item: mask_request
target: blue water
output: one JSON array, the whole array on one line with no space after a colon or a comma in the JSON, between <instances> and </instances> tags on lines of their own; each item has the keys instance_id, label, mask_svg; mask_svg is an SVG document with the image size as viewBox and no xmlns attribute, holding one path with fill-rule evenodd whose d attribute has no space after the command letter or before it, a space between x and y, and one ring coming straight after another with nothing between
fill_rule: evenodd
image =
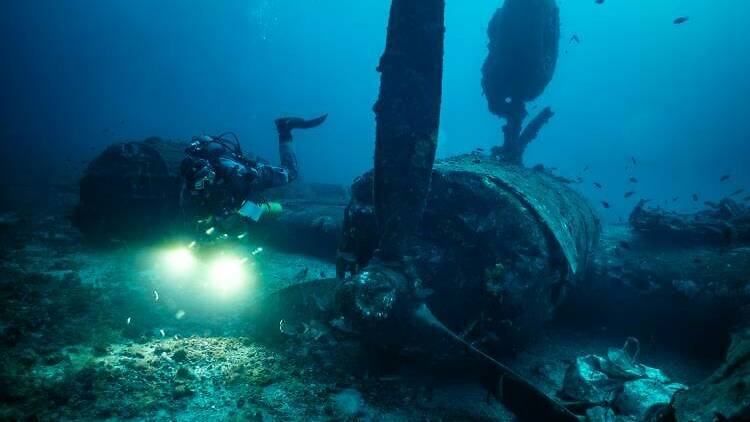
<instances>
[{"instance_id":1,"label":"blue water","mask_svg":"<svg viewBox=\"0 0 750 422\"><path fill-rule=\"evenodd\" d=\"M379 80L375 67L383 49L389 2L382 0L228 0L224 1L138 0L34 0L0 2L0 87L0 129L3 183L37 183L77 177L83 163L111 142L155 136L184 139L196 134L235 130L246 148L276 161L276 142L272 119L283 114L313 115L329 112L331 117L324 127L297 135L299 156L305 180L347 183L371 166L374 141L374 117L371 109L377 95ZM614 206L601 212L609 221L626 216L638 198L670 199L670 207L689 210L750 184L750 126L748 122L750 3L739 0L607 0L600 6L592 0L560 0L562 30L559 63L551 84L535 104L552 107L557 114L527 152L527 164L545 163L568 177L585 176L580 188L594 201L607 200ZM439 153L442 157L499 144L501 121L489 113L480 86L480 69L486 54L486 25L500 1L447 1L444 97ZM683 25L673 25L673 18L685 15L691 19ZM627 201L622 194L631 188L639 192ZM633 174L640 182L634 187L626 180ZM694 192L701 196L698 204L687 198ZM574 33L581 39L580 45L568 42ZM729 182L718 182L723 174L732 174ZM595 190L592 181L603 183L605 189Z\"/></svg>"}]
</instances>

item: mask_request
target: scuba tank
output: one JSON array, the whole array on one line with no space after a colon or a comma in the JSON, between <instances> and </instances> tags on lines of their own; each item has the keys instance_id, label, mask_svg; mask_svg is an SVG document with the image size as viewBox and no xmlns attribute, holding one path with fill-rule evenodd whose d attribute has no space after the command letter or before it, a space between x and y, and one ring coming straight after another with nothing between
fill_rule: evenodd
<instances>
[{"instance_id":1,"label":"scuba tank","mask_svg":"<svg viewBox=\"0 0 750 422\"><path fill-rule=\"evenodd\" d=\"M276 202L270 202L256 203L252 201L246 201L238 211L238 214L242 216L250 219L256 222L260 221L262 219L269 219L277 217L283 212L283 208L281 204Z\"/></svg>"}]
</instances>

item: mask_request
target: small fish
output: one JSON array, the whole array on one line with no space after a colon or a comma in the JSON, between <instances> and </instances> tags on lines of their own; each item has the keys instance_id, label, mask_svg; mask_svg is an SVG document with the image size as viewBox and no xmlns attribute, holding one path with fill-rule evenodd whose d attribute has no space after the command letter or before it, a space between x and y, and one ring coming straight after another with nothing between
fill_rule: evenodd
<instances>
[{"instance_id":1,"label":"small fish","mask_svg":"<svg viewBox=\"0 0 750 422\"><path fill-rule=\"evenodd\" d=\"M480 147L478 147L474 150L481 152L484 152L484 149Z\"/></svg>"},{"instance_id":2,"label":"small fish","mask_svg":"<svg viewBox=\"0 0 750 422\"><path fill-rule=\"evenodd\" d=\"M631 248L629 243L625 241L620 241L618 244L621 248L627 250L631 250Z\"/></svg>"},{"instance_id":3,"label":"small fish","mask_svg":"<svg viewBox=\"0 0 750 422\"><path fill-rule=\"evenodd\" d=\"M601 184L597 182L593 182L594 186L599 189L603 188L602 187L602 185Z\"/></svg>"},{"instance_id":4,"label":"small fish","mask_svg":"<svg viewBox=\"0 0 750 422\"><path fill-rule=\"evenodd\" d=\"M481 163L481 160L479 159L474 159L473 158L472 163L478 164Z\"/></svg>"},{"instance_id":5,"label":"small fish","mask_svg":"<svg viewBox=\"0 0 750 422\"><path fill-rule=\"evenodd\" d=\"M633 156L631 156L631 160L633 165L637 165L637 161L635 157Z\"/></svg>"},{"instance_id":6,"label":"small fish","mask_svg":"<svg viewBox=\"0 0 750 422\"><path fill-rule=\"evenodd\" d=\"M178 319L178 320L183 318L186 314L187 313L183 310L178 310L176 314L175 313L175 318Z\"/></svg>"},{"instance_id":7,"label":"small fish","mask_svg":"<svg viewBox=\"0 0 750 422\"><path fill-rule=\"evenodd\" d=\"M672 22L677 25L687 22L689 19L689 17L687 16L682 16L677 18Z\"/></svg>"},{"instance_id":8,"label":"small fish","mask_svg":"<svg viewBox=\"0 0 750 422\"><path fill-rule=\"evenodd\" d=\"M164 329L160 329L160 333L162 337L165 337L166 333L165 333Z\"/></svg>"},{"instance_id":9,"label":"small fish","mask_svg":"<svg viewBox=\"0 0 750 422\"><path fill-rule=\"evenodd\" d=\"M570 40L570 43L573 43L580 44L580 38L576 35L578 34L573 34Z\"/></svg>"},{"instance_id":10,"label":"small fish","mask_svg":"<svg viewBox=\"0 0 750 422\"><path fill-rule=\"evenodd\" d=\"M625 192L624 197L624 198L628 198L632 196L637 192L634 191L627 191L629 192Z\"/></svg>"},{"instance_id":11,"label":"small fish","mask_svg":"<svg viewBox=\"0 0 750 422\"><path fill-rule=\"evenodd\" d=\"M606 1L604 0L595 0L595 3L598 4L602 4Z\"/></svg>"},{"instance_id":12,"label":"small fish","mask_svg":"<svg viewBox=\"0 0 750 422\"><path fill-rule=\"evenodd\" d=\"M750 201L750 195L745 197L741 200L748 202L746 201Z\"/></svg>"},{"instance_id":13,"label":"small fish","mask_svg":"<svg viewBox=\"0 0 750 422\"><path fill-rule=\"evenodd\" d=\"M158 302L159 298L159 295L157 291L155 290L153 291L154 295L154 301L157 302Z\"/></svg>"},{"instance_id":14,"label":"small fish","mask_svg":"<svg viewBox=\"0 0 750 422\"><path fill-rule=\"evenodd\" d=\"M638 183L638 179L634 177L630 177L629 179L630 183L636 184Z\"/></svg>"},{"instance_id":15,"label":"small fish","mask_svg":"<svg viewBox=\"0 0 750 422\"><path fill-rule=\"evenodd\" d=\"M587 165L586 165L583 170L583 172L586 172L591 168Z\"/></svg>"},{"instance_id":16,"label":"small fish","mask_svg":"<svg viewBox=\"0 0 750 422\"><path fill-rule=\"evenodd\" d=\"M677 202L675 201L679 200L679 197L673 197L672 200L672 202Z\"/></svg>"},{"instance_id":17,"label":"small fish","mask_svg":"<svg viewBox=\"0 0 750 422\"><path fill-rule=\"evenodd\" d=\"M699 200L699 197L697 193L693 193L692 196L693 201L696 202Z\"/></svg>"},{"instance_id":18,"label":"small fish","mask_svg":"<svg viewBox=\"0 0 750 422\"><path fill-rule=\"evenodd\" d=\"M721 176L720 181L720 182L724 182L730 179L731 177L731 175L727 175L729 174Z\"/></svg>"},{"instance_id":19,"label":"small fish","mask_svg":"<svg viewBox=\"0 0 750 422\"><path fill-rule=\"evenodd\" d=\"M738 195L744 192L745 190L744 188L740 188L729 194L730 197Z\"/></svg>"},{"instance_id":20,"label":"small fish","mask_svg":"<svg viewBox=\"0 0 750 422\"><path fill-rule=\"evenodd\" d=\"M601 201L601 203L604 208L608 209L610 208L610 204L609 203L605 201Z\"/></svg>"},{"instance_id":21,"label":"small fish","mask_svg":"<svg viewBox=\"0 0 750 422\"><path fill-rule=\"evenodd\" d=\"M126 323L126 325L130 325L131 324L132 318L130 317L128 317Z\"/></svg>"}]
</instances>

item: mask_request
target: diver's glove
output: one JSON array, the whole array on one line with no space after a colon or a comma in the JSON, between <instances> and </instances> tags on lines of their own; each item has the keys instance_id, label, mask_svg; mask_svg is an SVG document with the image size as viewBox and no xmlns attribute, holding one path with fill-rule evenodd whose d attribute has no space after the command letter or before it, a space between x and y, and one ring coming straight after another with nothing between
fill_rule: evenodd
<instances>
[{"instance_id":1,"label":"diver's glove","mask_svg":"<svg viewBox=\"0 0 750 422\"><path fill-rule=\"evenodd\" d=\"M281 139L291 139L291 131L295 129L308 129L316 127L322 124L327 119L328 113L313 119L307 120L297 117L283 117L274 121L278 132Z\"/></svg>"}]
</instances>

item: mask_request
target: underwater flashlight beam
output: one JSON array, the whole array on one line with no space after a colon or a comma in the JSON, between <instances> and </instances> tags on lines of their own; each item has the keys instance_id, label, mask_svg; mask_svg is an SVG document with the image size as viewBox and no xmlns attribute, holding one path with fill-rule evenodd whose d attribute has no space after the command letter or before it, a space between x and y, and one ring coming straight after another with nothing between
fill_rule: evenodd
<instances>
[{"instance_id":1,"label":"underwater flashlight beam","mask_svg":"<svg viewBox=\"0 0 750 422\"><path fill-rule=\"evenodd\" d=\"M196 266L196 259L188 247L180 247L169 250L164 253L162 258L162 262L167 270L173 275L180 276L188 275Z\"/></svg>"},{"instance_id":2,"label":"underwater flashlight beam","mask_svg":"<svg viewBox=\"0 0 750 422\"><path fill-rule=\"evenodd\" d=\"M240 259L235 257L222 255L218 257L210 266L208 274L209 278L209 286L216 292L223 296L229 296L238 293L243 287L248 277L247 269L245 267L245 260Z\"/></svg>"}]
</instances>

